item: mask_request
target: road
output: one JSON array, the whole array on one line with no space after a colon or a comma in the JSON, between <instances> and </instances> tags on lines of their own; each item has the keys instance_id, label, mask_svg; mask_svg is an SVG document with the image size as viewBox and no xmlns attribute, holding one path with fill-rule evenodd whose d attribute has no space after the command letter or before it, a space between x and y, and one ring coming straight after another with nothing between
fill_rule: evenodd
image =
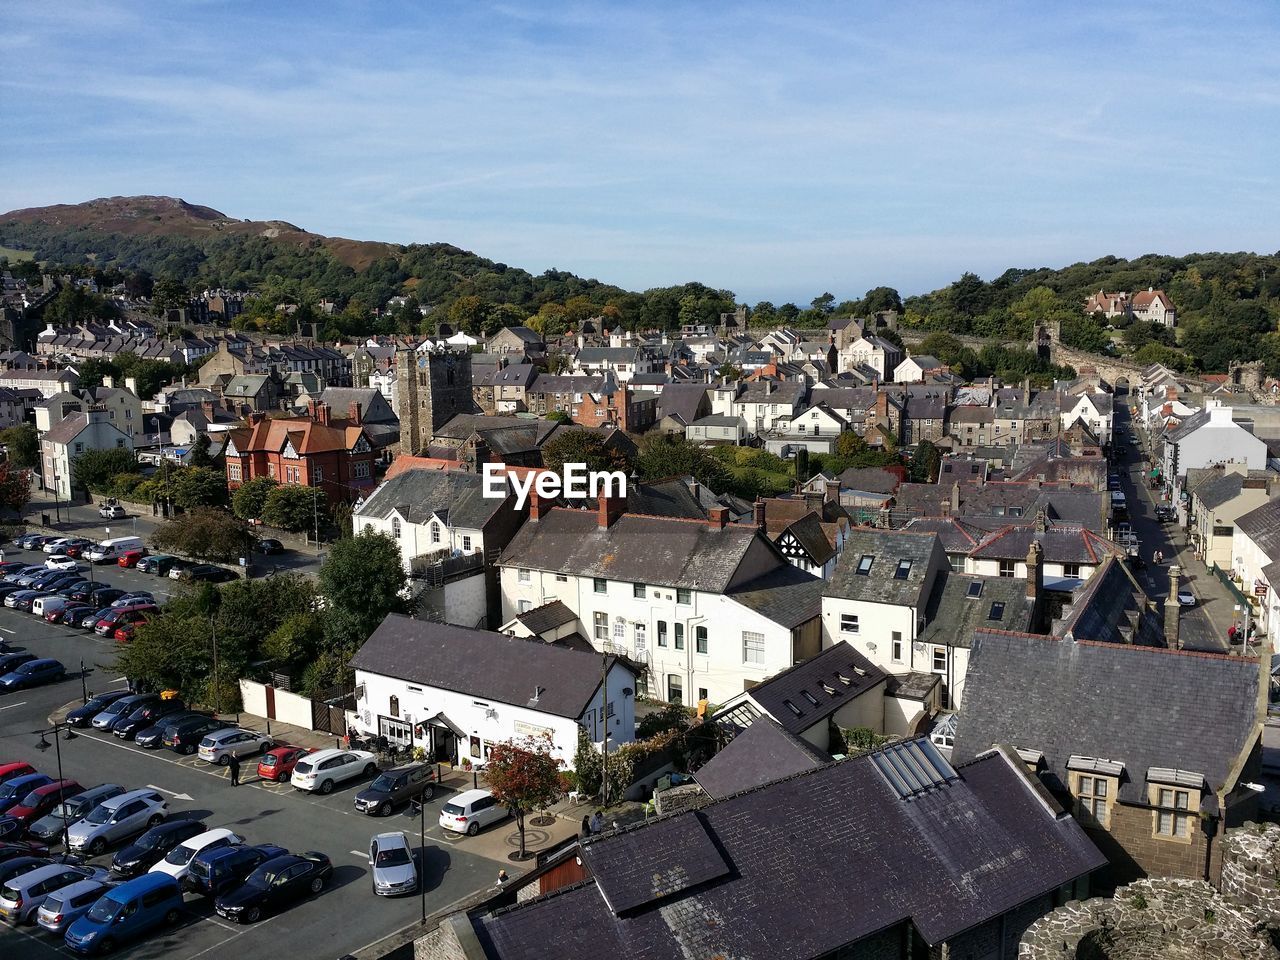
<instances>
[{"instance_id":1,"label":"road","mask_svg":"<svg viewBox=\"0 0 1280 960\"><path fill-rule=\"evenodd\" d=\"M208 902L188 897L187 914L179 926L119 951L126 958L277 960L282 955L303 958L334 958L353 952L419 919L421 907L418 896L394 900L372 896L365 853L371 834L404 828L417 847L418 819L400 815L375 821L353 811L350 798L363 784L349 785L326 797L298 793L290 787L255 781L252 764L244 765L242 787L231 787L223 769L164 750L149 752L92 731L60 742L63 774L87 786L105 782L120 783L129 789L152 785L170 797L170 815L201 818L209 827L226 826L244 835L249 842L273 842L295 851L317 849L329 855L335 866L334 882L322 895L250 927L238 927L214 915ZM53 710L81 696L80 661L86 664L85 684L90 691L112 688L123 681L112 668L114 642L67 628L47 625L19 612L0 607L0 636L15 648L61 659L76 672L62 683L0 696L0 762L24 760L57 777L55 751L37 749L40 730ZM419 854L425 868L428 914L492 883L500 863L467 851L468 844L486 837L454 839L435 825L443 795L439 792L426 811L426 847ZM48 960L66 955L58 940L38 929L0 929L0 954L7 960ZM111 567L99 567L100 577L118 585L177 588L177 583ZM96 862L109 863L111 852Z\"/></svg>"}]
</instances>

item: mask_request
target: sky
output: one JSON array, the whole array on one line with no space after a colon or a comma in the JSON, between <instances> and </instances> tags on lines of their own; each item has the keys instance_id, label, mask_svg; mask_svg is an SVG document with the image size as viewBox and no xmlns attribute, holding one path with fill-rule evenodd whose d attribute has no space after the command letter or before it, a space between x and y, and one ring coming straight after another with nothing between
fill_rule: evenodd
<instances>
[{"instance_id":1,"label":"sky","mask_svg":"<svg viewBox=\"0 0 1280 960\"><path fill-rule=\"evenodd\" d=\"M1061 266L1106 255L1277 249L1276 161L1280 135L1280 6L1272 2L1202 4L971 2L745 3L371 2L73 2L8 4L0 34L0 211L133 193L177 196L245 219L282 219L323 234L405 243L445 241L535 272L559 268L633 289L696 281L733 290L742 301L806 302L826 290L845 300L883 283L908 294L939 288L969 269L989 279L1010 267Z\"/></svg>"}]
</instances>

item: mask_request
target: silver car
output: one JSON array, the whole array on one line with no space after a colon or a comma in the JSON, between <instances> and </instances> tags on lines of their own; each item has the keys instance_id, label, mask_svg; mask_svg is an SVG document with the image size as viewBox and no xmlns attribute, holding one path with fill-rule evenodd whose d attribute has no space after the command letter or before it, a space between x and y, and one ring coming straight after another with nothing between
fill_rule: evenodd
<instances>
[{"instance_id":1,"label":"silver car","mask_svg":"<svg viewBox=\"0 0 1280 960\"><path fill-rule=\"evenodd\" d=\"M274 741L269 737L255 731L236 728L232 727L211 732L201 740L198 750L199 758L207 762L227 765L232 755L242 757L264 753L274 745Z\"/></svg>"},{"instance_id":2,"label":"silver car","mask_svg":"<svg viewBox=\"0 0 1280 960\"><path fill-rule=\"evenodd\" d=\"M114 886L112 882L95 879L86 879L71 884L46 896L36 913L36 922L43 928L57 934L64 934L67 928L77 919L85 914L100 897Z\"/></svg>"},{"instance_id":3,"label":"silver car","mask_svg":"<svg viewBox=\"0 0 1280 960\"><path fill-rule=\"evenodd\" d=\"M163 821L167 813L167 801L154 790L140 789L111 798L93 810L82 820L73 825L68 832L68 849L77 853L86 851L93 856L101 855L110 844L139 834Z\"/></svg>"},{"instance_id":4,"label":"silver car","mask_svg":"<svg viewBox=\"0 0 1280 960\"><path fill-rule=\"evenodd\" d=\"M392 896L411 893L417 890L418 874L412 851L404 832L389 832L376 835L370 841L369 860L372 876L373 893L379 896Z\"/></svg>"},{"instance_id":5,"label":"silver car","mask_svg":"<svg viewBox=\"0 0 1280 960\"><path fill-rule=\"evenodd\" d=\"M108 875L104 869L95 867L56 863L22 873L7 882L0 890L0 917L15 925L34 922L35 913L47 895L87 879L105 880Z\"/></svg>"},{"instance_id":6,"label":"silver car","mask_svg":"<svg viewBox=\"0 0 1280 960\"><path fill-rule=\"evenodd\" d=\"M27 829L31 835L46 843L54 843L60 841L64 829L69 827L86 816L96 807L108 800L125 792L124 788L117 784L102 784L71 797L56 806L50 813L36 821Z\"/></svg>"}]
</instances>

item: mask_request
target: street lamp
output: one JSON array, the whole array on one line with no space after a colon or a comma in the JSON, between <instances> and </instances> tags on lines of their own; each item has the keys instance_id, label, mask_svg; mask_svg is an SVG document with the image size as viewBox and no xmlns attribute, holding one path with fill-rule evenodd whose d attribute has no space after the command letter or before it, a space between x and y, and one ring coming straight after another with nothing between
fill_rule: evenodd
<instances>
[{"instance_id":1,"label":"street lamp","mask_svg":"<svg viewBox=\"0 0 1280 960\"><path fill-rule=\"evenodd\" d=\"M41 740L34 747L41 752L47 751L51 745L45 735L52 733L56 759L59 783L64 780L58 733L60 729L65 729L64 739L69 741L74 739L78 736L69 724L64 721L60 721L51 728L38 731ZM68 837L69 825L68 819L64 816L62 820L63 847L65 851L69 849Z\"/></svg>"}]
</instances>

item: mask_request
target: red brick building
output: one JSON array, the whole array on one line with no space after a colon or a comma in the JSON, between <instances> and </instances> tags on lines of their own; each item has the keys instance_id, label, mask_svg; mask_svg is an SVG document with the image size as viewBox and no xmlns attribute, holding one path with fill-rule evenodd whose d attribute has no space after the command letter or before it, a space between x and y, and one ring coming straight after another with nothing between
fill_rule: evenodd
<instances>
[{"instance_id":1,"label":"red brick building","mask_svg":"<svg viewBox=\"0 0 1280 960\"><path fill-rule=\"evenodd\" d=\"M636 393L626 387L619 387L612 392L595 394L586 391L571 412L575 423L589 427L596 427L611 424L625 431L636 433L642 432L653 426L657 412L657 393Z\"/></svg>"},{"instance_id":2,"label":"red brick building","mask_svg":"<svg viewBox=\"0 0 1280 960\"><path fill-rule=\"evenodd\" d=\"M354 500L375 486L373 467L377 455L361 424L360 404L353 404L347 419L333 420L328 404L312 400L307 417L267 418L261 413L250 414L247 426L230 431L225 458L228 485L232 490L251 479L267 477L281 483L323 488L331 503Z\"/></svg>"}]
</instances>

